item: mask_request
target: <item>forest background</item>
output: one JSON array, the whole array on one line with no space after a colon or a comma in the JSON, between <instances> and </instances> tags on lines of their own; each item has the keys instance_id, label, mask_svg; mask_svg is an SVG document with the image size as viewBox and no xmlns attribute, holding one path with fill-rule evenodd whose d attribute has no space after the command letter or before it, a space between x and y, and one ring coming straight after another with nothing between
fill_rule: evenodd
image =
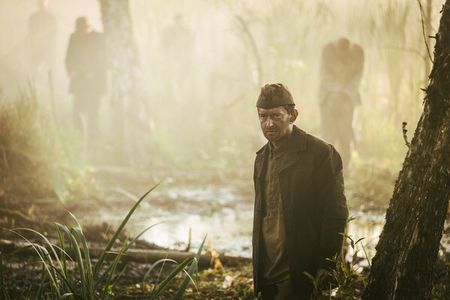
<instances>
[{"instance_id":1,"label":"forest background","mask_svg":"<svg viewBox=\"0 0 450 300\"><path fill-rule=\"evenodd\" d=\"M141 194L151 184L167 178L155 196L158 200L136 216L140 225L167 219L169 214L179 218L188 215L188 222L161 228L156 235L146 235L147 240L171 247L182 244L188 235L186 227L193 228L194 245L199 245L209 223L199 218L202 214L221 215L229 209L244 211L220 220L215 230L231 219L235 224L229 235L212 234L212 244L223 251L249 256L249 241L244 241L238 250L228 247L234 236L246 240L251 230L252 175L254 154L265 142L258 125L255 104L260 87L265 83L281 82L289 87L300 110L298 126L320 137L320 123L318 102L320 55L323 45L344 35L362 46L365 52L365 63L361 87L362 105L357 108L354 123L355 142L351 162L346 174L348 204L354 213L369 221L370 235L376 237L381 228L380 218L388 204L395 181L408 148L405 144L414 130L422 110L423 92L431 66L433 39L429 37L437 31L442 1L359 1L355 0L323 1L224 1L129 1L127 13L132 24L126 33L133 38L136 61L132 64L134 89L125 117L128 130L126 136L118 136L118 124L114 122L114 86L110 77L108 92L102 97L99 113L100 133L94 144L87 143L87 133L75 130L71 120L72 102L64 61L69 37L77 17L86 16L94 30L102 32L105 18L100 1L50 1L49 10L55 17L57 25L51 61L36 66L29 62L34 49L27 47L27 19L36 9L35 1L1 1L0 6L0 76L2 115L2 133L0 140L4 158L1 171L0 195L10 209L4 212L8 221L13 218L6 213L17 208L28 219L40 219L42 213L41 204L55 203L76 212L85 223L118 222L129 195ZM163 46L168 33L179 18L191 39L176 42L183 46L175 60L167 54ZM168 212L155 218L148 217L157 208ZM89 206L98 204L98 211L89 213ZM404 121L409 132L401 128Z\"/></svg>"}]
</instances>

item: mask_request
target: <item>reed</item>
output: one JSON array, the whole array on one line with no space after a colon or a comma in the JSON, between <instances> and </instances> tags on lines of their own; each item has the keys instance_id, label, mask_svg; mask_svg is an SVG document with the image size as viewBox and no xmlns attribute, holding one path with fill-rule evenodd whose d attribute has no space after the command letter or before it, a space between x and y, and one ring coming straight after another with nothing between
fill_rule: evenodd
<instances>
[{"instance_id":1,"label":"reed","mask_svg":"<svg viewBox=\"0 0 450 300\"><path fill-rule=\"evenodd\" d=\"M53 243L43 234L31 228L18 228L10 230L30 244L37 254L43 269L41 287L49 285L48 292L39 287L32 299L108 299L115 298L114 291L118 281L125 271L125 267L121 271L118 267L121 259L132 245L146 232L156 225L149 226L132 239L124 242L118 251L113 252L112 249L121 233L133 214L141 203L158 185L157 184L140 197L128 212L105 246L97 260L90 257L89 246L87 239L80 224L75 216L71 214L75 226L69 226L55 222L58 243ZM164 263L173 263L177 265L175 269L154 288L149 295L145 295L145 299L157 299L180 273L184 273L186 277L176 295L176 299L181 299L190 282L196 283L191 276L198 271L197 263L204 244L204 239L196 255L188 258L179 264L171 259L163 259L154 264L147 274L148 275L155 267ZM31 233L36 236L39 242L34 242L23 233ZM7 295L6 289L2 286L0 293ZM115 255L112 261L105 258L111 254ZM3 272L0 268L0 280L3 280Z\"/></svg>"}]
</instances>

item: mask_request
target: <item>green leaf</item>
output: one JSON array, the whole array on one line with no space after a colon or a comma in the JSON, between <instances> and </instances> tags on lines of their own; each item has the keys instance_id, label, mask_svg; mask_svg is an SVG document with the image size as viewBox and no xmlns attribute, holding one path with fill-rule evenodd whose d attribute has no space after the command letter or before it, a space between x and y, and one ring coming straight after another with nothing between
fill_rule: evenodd
<instances>
[{"instance_id":1,"label":"green leaf","mask_svg":"<svg viewBox=\"0 0 450 300\"><path fill-rule=\"evenodd\" d=\"M104 260L107 252L111 249L119 235L120 234L132 215L139 205L145 198L148 194L152 192L155 188L159 186L160 183L158 183L144 194L141 197L133 206L128 213L124 219L121 223L111 239L109 241L107 245L103 251L101 253L96 264L95 265L93 275L97 275Z\"/></svg>"},{"instance_id":2,"label":"green leaf","mask_svg":"<svg viewBox=\"0 0 450 300\"><path fill-rule=\"evenodd\" d=\"M195 284L196 283L192 280L191 275L198 270L198 262L200 258L203 247L206 240L206 236L205 236L197 252L194 260L189 268L188 272L185 274L187 275L184 279L175 297L176 300L178 300L182 299L182 297L186 289L191 281Z\"/></svg>"}]
</instances>

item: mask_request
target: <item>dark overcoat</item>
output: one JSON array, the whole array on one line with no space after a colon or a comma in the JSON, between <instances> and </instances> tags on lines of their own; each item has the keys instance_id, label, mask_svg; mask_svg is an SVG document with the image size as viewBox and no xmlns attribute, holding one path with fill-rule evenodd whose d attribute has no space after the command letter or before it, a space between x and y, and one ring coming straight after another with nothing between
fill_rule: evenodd
<instances>
[{"instance_id":1,"label":"dark overcoat","mask_svg":"<svg viewBox=\"0 0 450 300\"><path fill-rule=\"evenodd\" d=\"M288 142L288 148L279 175L279 180L286 237L286 242L291 278L294 290L300 295L308 298L312 290L311 280L305 275L306 271L313 276L319 268L332 268L333 264L326 258L332 258L340 251L342 244L342 238L348 214L344 192L344 187L341 158L333 146L319 139L308 134L295 126ZM254 286L256 295L260 290L260 272L261 230L264 170L269 154L269 145L265 144L257 153L254 172L255 197L253 235L253 258Z\"/></svg>"}]
</instances>

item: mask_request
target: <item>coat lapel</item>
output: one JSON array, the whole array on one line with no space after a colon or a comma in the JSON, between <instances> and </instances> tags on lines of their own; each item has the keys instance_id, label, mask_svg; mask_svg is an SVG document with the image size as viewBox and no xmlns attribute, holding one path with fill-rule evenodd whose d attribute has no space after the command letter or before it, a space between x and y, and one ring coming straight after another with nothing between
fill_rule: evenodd
<instances>
[{"instance_id":1,"label":"coat lapel","mask_svg":"<svg viewBox=\"0 0 450 300\"><path fill-rule=\"evenodd\" d=\"M280 168L280 172L288 168L296 163L301 157L301 152L306 151L306 133L294 125L292 135L289 141L288 149L285 157Z\"/></svg>"},{"instance_id":2,"label":"coat lapel","mask_svg":"<svg viewBox=\"0 0 450 300\"><path fill-rule=\"evenodd\" d=\"M257 154L255 162L255 182L261 183L261 177L264 167L265 160L267 159L269 150L268 148L268 144L265 144L257 153Z\"/></svg>"}]
</instances>

